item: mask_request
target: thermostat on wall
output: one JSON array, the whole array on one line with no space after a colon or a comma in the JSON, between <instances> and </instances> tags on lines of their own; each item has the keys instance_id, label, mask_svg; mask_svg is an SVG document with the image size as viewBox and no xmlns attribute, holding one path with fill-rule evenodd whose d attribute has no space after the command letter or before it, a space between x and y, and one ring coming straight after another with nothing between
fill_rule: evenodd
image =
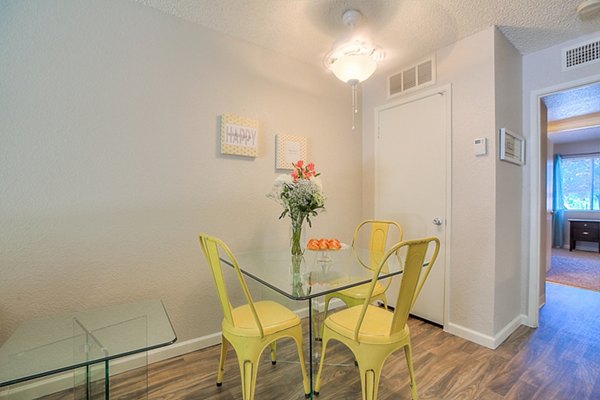
<instances>
[{"instance_id":1,"label":"thermostat on wall","mask_svg":"<svg viewBox=\"0 0 600 400\"><path fill-rule=\"evenodd\" d=\"M476 156L486 155L487 153L487 138L478 138L474 140L474 151Z\"/></svg>"}]
</instances>

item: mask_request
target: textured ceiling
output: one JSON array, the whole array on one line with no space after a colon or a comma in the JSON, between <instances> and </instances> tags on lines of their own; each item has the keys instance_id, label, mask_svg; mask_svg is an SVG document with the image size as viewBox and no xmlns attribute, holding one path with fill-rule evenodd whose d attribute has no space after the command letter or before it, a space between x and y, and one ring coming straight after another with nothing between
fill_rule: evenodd
<instances>
[{"instance_id":1,"label":"textured ceiling","mask_svg":"<svg viewBox=\"0 0 600 400\"><path fill-rule=\"evenodd\" d=\"M590 33L600 30L600 13L583 19L576 15L577 5L583 0L342 0L134 0L158 10L287 55L311 64L322 65L324 56L330 51L334 40L349 32L341 21L342 12L352 7L360 10L364 16L360 28L367 30L375 43L384 48L387 56L380 66L380 70L412 62L436 50L493 25L497 26L523 55Z\"/></svg>"},{"instance_id":2,"label":"textured ceiling","mask_svg":"<svg viewBox=\"0 0 600 400\"><path fill-rule=\"evenodd\" d=\"M168 14L215 30L314 65L323 66L323 60L332 47L335 40L349 34L349 28L342 23L341 16L345 10L355 8L364 15L357 29L365 33L386 52L386 59L381 62L378 71L384 73L403 65L415 62L439 49L491 26L496 25L521 54L528 54L594 32L600 32L600 11L583 19L576 14L576 8L584 0L132 0ZM600 86L547 97L550 121L600 111Z\"/></svg>"},{"instance_id":3,"label":"textured ceiling","mask_svg":"<svg viewBox=\"0 0 600 400\"><path fill-rule=\"evenodd\" d=\"M600 112L600 83L576 88L569 90L546 96L543 99L548 109L548 120L553 121L567 118L576 117L588 114Z\"/></svg>"},{"instance_id":4,"label":"textured ceiling","mask_svg":"<svg viewBox=\"0 0 600 400\"><path fill-rule=\"evenodd\" d=\"M581 116L600 112L600 83L584 86L560 92L550 95L544 97L543 100L548 109L548 120L552 121ZM552 133L548 136L551 141L556 144L579 141L600 140L600 126L587 127L588 128Z\"/></svg>"}]
</instances>

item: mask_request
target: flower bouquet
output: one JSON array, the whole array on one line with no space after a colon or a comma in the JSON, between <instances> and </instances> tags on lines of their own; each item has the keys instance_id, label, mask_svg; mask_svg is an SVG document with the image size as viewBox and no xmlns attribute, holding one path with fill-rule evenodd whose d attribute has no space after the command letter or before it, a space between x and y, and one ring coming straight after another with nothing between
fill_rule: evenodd
<instances>
[{"instance_id":1,"label":"flower bouquet","mask_svg":"<svg viewBox=\"0 0 600 400\"><path fill-rule=\"evenodd\" d=\"M303 249L300 242L302 231L302 227L305 220L312 226L311 218L318 215L319 210L324 209L324 203L325 197L322 190L322 185L319 175L315 170L314 164L310 163L305 166L304 161L300 160L293 164L293 171L289 174L282 174L275 180L272 191L266 196L276 201L283 206L283 211L279 217L279 219L289 216L291 220L291 252L293 256L303 254Z\"/></svg>"}]
</instances>

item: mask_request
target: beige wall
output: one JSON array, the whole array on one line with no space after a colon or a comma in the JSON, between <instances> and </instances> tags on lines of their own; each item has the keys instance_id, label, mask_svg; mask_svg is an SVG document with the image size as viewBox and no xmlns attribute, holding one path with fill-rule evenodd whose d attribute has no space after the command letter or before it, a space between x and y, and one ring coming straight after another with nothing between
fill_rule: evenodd
<instances>
[{"instance_id":1,"label":"beige wall","mask_svg":"<svg viewBox=\"0 0 600 400\"><path fill-rule=\"evenodd\" d=\"M452 84L452 223L451 264L447 271L450 275L449 298L449 323L446 328L452 330L471 331L478 335L493 335L494 331L495 221L495 143L494 29L488 29L460 41L437 52L437 85ZM374 108L386 103L386 76L377 76L364 83L363 104L365 112L363 116L363 151L364 173L363 211L366 217L373 214L373 199L368 194L373 192ZM487 156L478 157L473 154L473 139L487 137L490 151Z\"/></svg>"},{"instance_id":2,"label":"beige wall","mask_svg":"<svg viewBox=\"0 0 600 400\"><path fill-rule=\"evenodd\" d=\"M492 347L498 345L502 339L521 323L522 272L522 207L521 203L524 168L498 160L498 130L503 126L520 133L522 124L521 98L522 90L521 74L522 70L521 56L499 31L492 27L455 43L436 52L437 68L437 85L452 84L452 192L451 229L452 239L450 244L451 260L447 270L449 277L448 331ZM365 112L364 117L363 155L364 169L363 184L365 189L363 197L364 212L367 216L373 212L373 200L365 193L372 192L374 119L373 113ZM386 97L386 76L379 76L365 84L363 102L366 111L390 101ZM483 137L488 139L488 155L474 156L474 139Z\"/></svg>"},{"instance_id":3,"label":"beige wall","mask_svg":"<svg viewBox=\"0 0 600 400\"><path fill-rule=\"evenodd\" d=\"M494 333L494 309L495 209L495 159L494 72L494 29L488 29L458 42L437 52L438 84L452 83L452 103L452 228L451 263L449 267L449 314L450 330L456 333L467 330L490 336ZM488 156L478 157L474 155L473 140L481 137L488 138Z\"/></svg>"},{"instance_id":4,"label":"beige wall","mask_svg":"<svg viewBox=\"0 0 600 400\"><path fill-rule=\"evenodd\" d=\"M494 318L494 333L495 335L521 315L522 244L525 237L521 230L522 206L521 201L524 167L499 160L497 149L491 156L496 160L496 187L495 204L496 208L495 223L496 228L495 245L495 295ZM520 100L522 93L522 56L500 32L495 30L495 117L496 121L495 138L497 143L496 150L500 145L498 132L502 127L521 134L522 112Z\"/></svg>"},{"instance_id":5,"label":"beige wall","mask_svg":"<svg viewBox=\"0 0 600 400\"><path fill-rule=\"evenodd\" d=\"M213 284L197 243L197 234L202 230L223 237L235 251L268 244L287 245L288 221L278 221L279 206L265 197L277 173L274 169L274 137L278 132L308 137L309 157L321 172L327 198L327 212L314 219L313 234L349 239L361 213L361 135L350 131L350 89L323 70L199 27L135 3L118 1L84 2L17 2L3 3L0 26L0 193L0 344L25 318L147 298L163 298L181 341L220 331L221 316ZM216 117L227 111L260 120L260 151L256 159L219 155Z\"/></svg>"}]
</instances>

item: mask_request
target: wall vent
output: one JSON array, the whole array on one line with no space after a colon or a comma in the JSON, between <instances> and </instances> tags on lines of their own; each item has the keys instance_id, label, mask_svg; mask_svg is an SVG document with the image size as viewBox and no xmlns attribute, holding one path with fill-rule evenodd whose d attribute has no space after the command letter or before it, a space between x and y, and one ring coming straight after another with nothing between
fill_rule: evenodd
<instances>
[{"instance_id":1,"label":"wall vent","mask_svg":"<svg viewBox=\"0 0 600 400\"><path fill-rule=\"evenodd\" d=\"M565 71L589 65L600 61L600 39L594 39L562 50L562 70Z\"/></svg>"},{"instance_id":2,"label":"wall vent","mask_svg":"<svg viewBox=\"0 0 600 400\"><path fill-rule=\"evenodd\" d=\"M433 56L429 58L421 61L404 69L400 72L394 74L388 77L388 97L409 92L428 85L434 84L436 79L435 63L435 59Z\"/></svg>"}]
</instances>

